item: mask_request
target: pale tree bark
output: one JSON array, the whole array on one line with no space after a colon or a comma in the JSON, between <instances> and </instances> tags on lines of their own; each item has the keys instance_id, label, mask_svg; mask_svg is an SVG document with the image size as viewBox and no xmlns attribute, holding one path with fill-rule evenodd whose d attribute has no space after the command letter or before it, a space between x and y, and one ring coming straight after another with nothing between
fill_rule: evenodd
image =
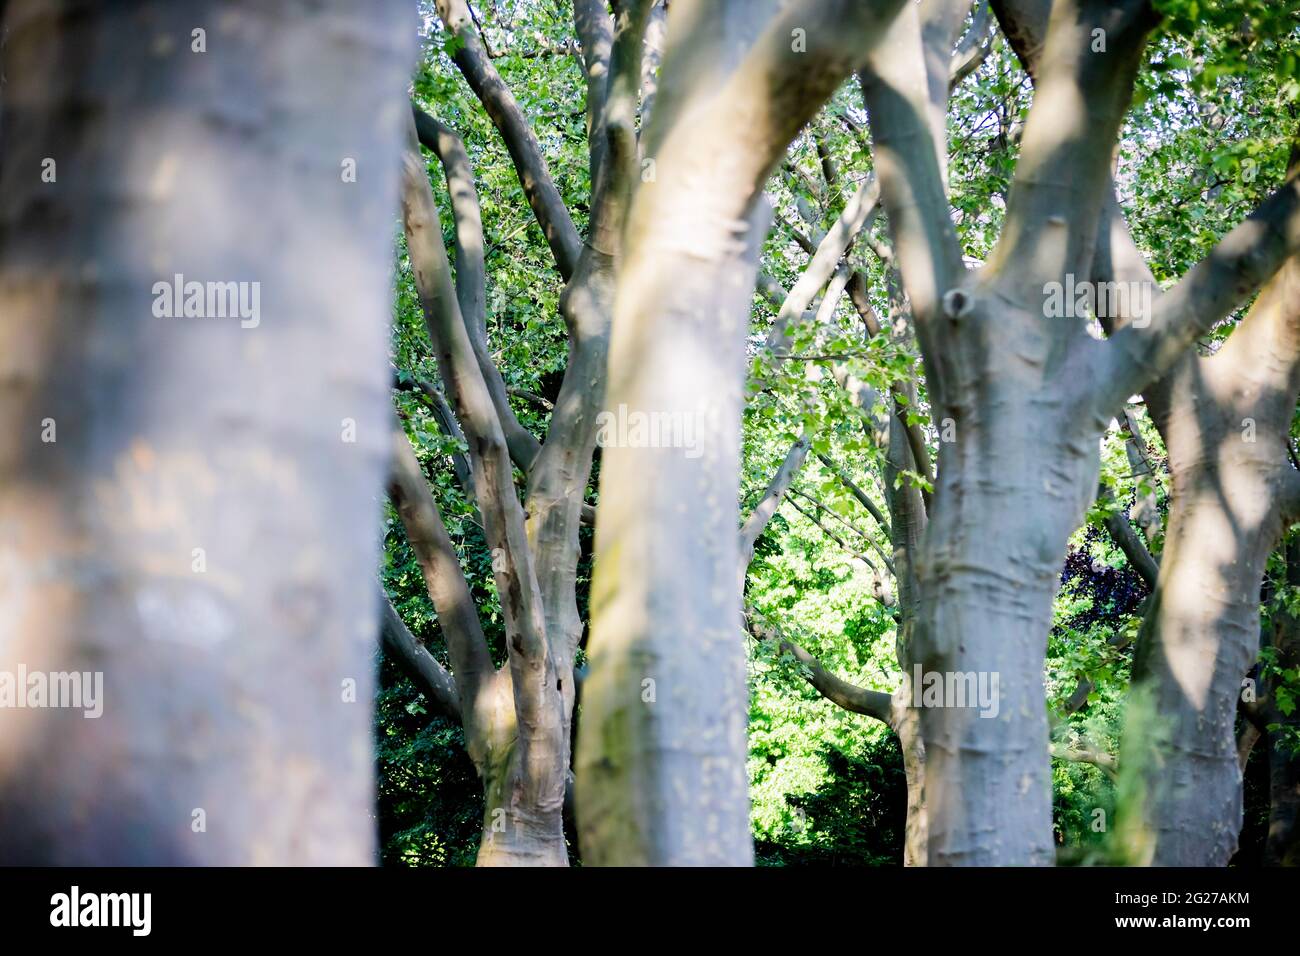
<instances>
[{"instance_id":1,"label":"pale tree bark","mask_svg":"<svg viewBox=\"0 0 1300 956\"><path fill-rule=\"evenodd\" d=\"M1100 210L1108 196L1111 153L1153 15L1145 4L1062 3L1030 3L993 5L1016 50L1030 49L1036 94L1024 135L1002 235L986 266L972 274L962 267L926 122L925 83L915 57L923 26L899 20L897 42L887 44L863 76L884 200L925 363L935 419L952 418L957 440L942 444L933 506L915 564L919 610L910 646L928 671L999 674L1003 720L982 720L969 708L946 706L924 710L931 864L1044 864L1052 862L1047 732L1041 671L1051 607L1067 540L1096 489L1097 440L1126 397L1169 370L1197 335L1272 274L1300 242L1296 187L1289 182L1159 302L1149 328L1125 327L1104 344L1088 339L1081 321L1047 320L1049 283L1090 276ZM1106 55L1091 52L1095 30L1106 36Z\"/></svg>"},{"instance_id":2,"label":"pale tree bark","mask_svg":"<svg viewBox=\"0 0 1300 956\"><path fill-rule=\"evenodd\" d=\"M1168 449L1172 493L1159 576L1135 654L1131 706L1137 710L1124 750L1143 763L1146 805L1137 809L1150 833L1150 862L1160 865L1225 865L1235 851L1242 818L1242 783L1234 726L1243 679L1257 656L1260 587L1266 563L1286 524L1296 518L1293 499L1300 476L1289 460L1288 437L1300 386L1300 263L1293 258L1274 275L1225 345L1212 356L1187 355L1166 377L1146 390L1147 405ZM1114 261L1119 275L1143 274L1145 267L1115 221Z\"/></svg>"},{"instance_id":3,"label":"pale tree bark","mask_svg":"<svg viewBox=\"0 0 1300 956\"><path fill-rule=\"evenodd\" d=\"M373 861L372 658L376 628L376 506L385 456L390 237L414 21L406 4L282 3L6 4L0 234L0 670L102 672L102 717L85 720L81 709L5 710L0 722L0 858L8 864L368 864ZM223 317L163 317L173 281L246 283L246 310ZM194 29L205 28L206 51L195 52Z\"/></svg>"},{"instance_id":4,"label":"pale tree bark","mask_svg":"<svg viewBox=\"0 0 1300 956\"><path fill-rule=\"evenodd\" d=\"M941 444L936 493L915 565L919 607L910 648L928 672L997 672L1002 719L980 719L973 708L946 706L924 710L931 864L1046 864L1052 861L1047 725L1042 680L1045 639L1065 545L1096 489L1098 439L1114 406L1170 366L1196 333L1192 321L1182 315L1155 316L1155 336L1121 331L1105 346L1086 337L1082 322L1048 320L1044 306L1050 282L1090 275L1101 203L1109 187L1110 157L1153 15L1145 4L1054 3L1035 72L1036 95L1025 131L1002 236L984 269L966 273L947 210L932 102L936 87L919 64L930 17L949 23L925 7L895 23L895 34L862 74L882 192L925 363L936 420L953 419L956 441ZM1291 240L1286 232L1247 227L1208 271L1257 283L1277 268ZM1197 269L1184 281L1218 290L1209 311L1225 311L1236 301ZM1286 223L1293 200L1285 190L1260 215ZM1105 56L1090 51L1096 29L1107 37Z\"/></svg>"},{"instance_id":5,"label":"pale tree bark","mask_svg":"<svg viewBox=\"0 0 1300 956\"><path fill-rule=\"evenodd\" d=\"M762 186L793 136L875 42L900 4L802 0L771 16L775 4L676 0L668 10L668 40L654 112L641 144L650 170L633 197L619 275L610 361L609 405L690 419L701 454L690 458L684 449L609 448L603 460L592 599L591 673L586 684L576 763L578 820L584 860L598 864L749 864L752 860L746 780L744 657L735 629L741 601L736 579L738 454L745 337L765 214L759 203Z\"/></svg>"},{"instance_id":6,"label":"pale tree bark","mask_svg":"<svg viewBox=\"0 0 1300 956\"><path fill-rule=\"evenodd\" d=\"M628 4L613 22L598 4L578 3L574 17L587 69L593 189L588 239L580 241L527 122L487 55L463 2L439 0L438 9L447 28L464 42L455 59L508 146L525 193L550 244L565 286L559 305L569 333L569 359L543 442L523 428L509 405L509 391L489 352L486 331L482 223L472 169L458 135L416 108L412 140L405 161L403 207L408 251L440 371L456 412L441 409L440 426L450 434L463 433L470 455L457 472L478 506L506 621L508 661L500 670L493 669L456 552L406 438L398 435L389 490L419 560L448 644L467 747L483 782L486 802L478 865L567 865L568 855L561 816L570 781L570 742L575 693L573 663L584 632L576 595L580 524L592 513L585 499L597 437L596 416L602 402L613 296L613 276L636 165L635 121L643 35L650 3ZM455 224L455 287L429 182L415 142L416 138L438 156L445 172ZM511 464L526 475L525 500L517 498Z\"/></svg>"}]
</instances>

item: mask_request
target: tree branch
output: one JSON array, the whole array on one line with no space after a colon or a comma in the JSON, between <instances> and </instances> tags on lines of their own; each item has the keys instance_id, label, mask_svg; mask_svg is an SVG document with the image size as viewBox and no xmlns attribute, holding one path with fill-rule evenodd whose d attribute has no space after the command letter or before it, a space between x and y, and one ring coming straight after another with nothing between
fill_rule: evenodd
<instances>
[{"instance_id":1,"label":"tree branch","mask_svg":"<svg viewBox=\"0 0 1300 956\"><path fill-rule=\"evenodd\" d=\"M529 203L548 243L562 277L567 281L575 269L581 249L581 242L568 211L555 185L536 138L512 95L493 66L474 27L466 0L435 0L439 15L447 29L462 42L454 56L455 61L504 140Z\"/></svg>"},{"instance_id":2,"label":"tree branch","mask_svg":"<svg viewBox=\"0 0 1300 956\"><path fill-rule=\"evenodd\" d=\"M1069 274L1089 277L1096 246L1100 210L1108 188L1113 146L1129 103L1147 34L1157 20L1147 0L1129 0L1108 5L1087 0L1060 0L1052 5L1043 52L1036 67L1034 101L1027 120L1009 198L1004 230L988 261L989 269L1003 277L1016 301L1040 302L1045 284ZM1104 51L1094 47L1104 42Z\"/></svg>"},{"instance_id":3,"label":"tree branch","mask_svg":"<svg viewBox=\"0 0 1300 956\"><path fill-rule=\"evenodd\" d=\"M613 43L613 26L605 0L573 0L574 27L582 50L582 60L587 83L586 108L590 182L596 183L608 149L604 126L604 111L609 82L610 61Z\"/></svg>"},{"instance_id":4,"label":"tree branch","mask_svg":"<svg viewBox=\"0 0 1300 956\"><path fill-rule=\"evenodd\" d=\"M490 354L486 334L485 305L485 274L480 206L473 180L473 173L461 139L452 130L412 104L418 140L439 158L446 175L456 227L456 281L457 297L475 355L513 460L526 474L540 453L540 442L519 421L509 403L506 385Z\"/></svg>"},{"instance_id":5,"label":"tree branch","mask_svg":"<svg viewBox=\"0 0 1300 956\"><path fill-rule=\"evenodd\" d=\"M627 0L621 7L615 22L612 51L609 62L609 80L600 110L596 134L603 140L601 162L592 168L593 208L589 243L602 254L613 258L620 251L623 228L631 202L632 191L639 178L639 159L636 122L644 36L653 0ZM602 7L600 0L586 0Z\"/></svg>"},{"instance_id":6,"label":"tree branch","mask_svg":"<svg viewBox=\"0 0 1300 956\"><path fill-rule=\"evenodd\" d=\"M409 147L403 159L402 212L411 264L430 337L439 356L442 372L456 405L458 419L467 436L477 499L484 521L485 536L493 554L493 567L502 603L513 672L520 657L532 663L546 658L547 644L540 596L526 537L523 511L515 492L508 448L454 294L437 211L420 156L412 122ZM521 718L539 707L547 688L536 686L544 668L533 668L527 675L517 672L513 683L516 701L526 706Z\"/></svg>"},{"instance_id":7,"label":"tree branch","mask_svg":"<svg viewBox=\"0 0 1300 956\"><path fill-rule=\"evenodd\" d=\"M666 38L666 3L662 0L655 0L646 25L644 38L645 46L642 63L639 130L644 131L650 123L658 90L658 77L664 51Z\"/></svg>"},{"instance_id":8,"label":"tree branch","mask_svg":"<svg viewBox=\"0 0 1300 956\"><path fill-rule=\"evenodd\" d=\"M459 691L462 714L472 714L480 687L495 671L472 597L456 552L417 460L404 433L398 428L393 434L388 493L402 522L439 619Z\"/></svg>"},{"instance_id":9,"label":"tree branch","mask_svg":"<svg viewBox=\"0 0 1300 956\"><path fill-rule=\"evenodd\" d=\"M1107 515L1104 521L1106 529L1112 540L1125 555L1131 567L1139 575L1150 590L1155 589L1159 568L1158 562L1147 549L1123 512L1116 511ZM1098 497L1108 493L1104 484L1099 486Z\"/></svg>"},{"instance_id":10,"label":"tree branch","mask_svg":"<svg viewBox=\"0 0 1300 956\"><path fill-rule=\"evenodd\" d=\"M752 559L756 543L775 513L798 471L802 466L810 446L810 437L805 432L791 447L769 482L762 496L742 527L740 533L740 572L742 588L745 574Z\"/></svg>"},{"instance_id":11,"label":"tree branch","mask_svg":"<svg viewBox=\"0 0 1300 956\"><path fill-rule=\"evenodd\" d=\"M1119 762L1113 755L1097 749L1083 741L1072 741L1064 744L1057 742L1051 743L1051 754L1053 758L1076 762L1087 763L1098 767L1112 780L1118 779Z\"/></svg>"},{"instance_id":12,"label":"tree branch","mask_svg":"<svg viewBox=\"0 0 1300 956\"><path fill-rule=\"evenodd\" d=\"M890 522L862 489L842 470L827 456L818 453L818 457L859 502L864 506L885 532L891 540L893 536Z\"/></svg>"},{"instance_id":13,"label":"tree branch","mask_svg":"<svg viewBox=\"0 0 1300 956\"><path fill-rule=\"evenodd\" d=\"M1104 402L1116 403L1168 372L1194 341L1274 275L1288 257L1300 251L1300 170L1292 169L1285 184L1244 221L1223 237L1206 258L1187 272L1176 285L1155 301L1149 326L1127 325L1110 338L1104 353L1098 392Z\"/></svg>"},{"instance_id":14,"label":"tree branch","mask_svg":"<svg viewBox=\"0 0 1300 956\"><path fill-rule=\"evenodd\" d=\"M811 260L788 294L774 322L774 327L785 328L793 317L803 314L811 305L818 292L824 288L858 235L871 224L879 209L880 187L874 176L869 175L861 184L846 204L840 215L818 244Z\"/></svg>"},{"instance_id":15,"label":"tree branch","mask_svg":"<svg viewBox=\"0 0 1300 956\"><path fill-rule=\"evenodd\" d=\"M394 388L400 390L417 391L426 399L441 430L445 435L460 444L465 444L465 438L450 406L440 389L425 380L418 378L406 386L395 379ZM450 454L457 481L468 501L474 503L475 497L471 466L467 457L464 453L457 451ZM475 521L481 525L481 520L476 510Z\"/></svg>"},{"instance_id":16,"label":"tree branch","mask_svg":"<svg viewBox=\"0 0 1300 956\"><path fill-rule=\"evenodd\" d=\"M937 355L938 345L929 331L944 293L958 284L966 269L948 207L944 173L946 151L931 123L932 104L926 68L921 23L916 4L908 4L893 22L884 41L872 53L859 75L870 120L874 162L893 239L893 247L910 300L917 330L927 355Z\"/></svg>"},{"instance_id":17,"label":"tree branch","mask_svg":"<svg viewBox=\"0 0 1300 956\"><path fill-rule=\"evenodd\" d=\"M951 59L948 87L949 94L955 90L963 80L978 69L991 53L996 37L996 31L992 29L992 18L989 4L984 0L976 0L970 27Z\"/></svg>"},{"instance_id":18,"label":"tree branch","mask_svg":"<svg viewBox=\"0 0 1300 956\"><path fill-rule=\"evenodd\" d=\"M863 540L880 558L890 573L897 578L897 573L892 561L886 552L869 536L857 528L846 519L814 497L797 489L791 489L791 494L810 502L815 508L833 517ZM816 515L807 511L791 499L790 504L798 511L816 525L843 549L851 555L861 560L874 570L877 570L875 564L863 553L859 551L824 525Z\"/></svg>"},{"instance_id":19,"label":"tree branch","mask_svg":"<svg viewBox=\"0 0 1300 956\"><path fill-rule=\"evenodd\" d=\"M804 678L825 698L843 709L868 716L890 725L891 707L891 694L863 688L838 678L823 667L816 657L797 644L785 638L774 624L760 617L753 607L747 607L745 618L750 632L757 640L776 644L782 654L791 654L805 669Z\"/></svg>"},{"instance_id":20,"label":"tree branch","mask_svg":"<svg viewBox=\"0 0 1300 956\"><path fill-rule=\"evenodd\" d=\"M429 699L439 714L460 723L462 716L459 693L455 680L409 630L401 619L390 598L384 594L381 627L381 640L383 648Z\"/></svg>"}]
</instances>

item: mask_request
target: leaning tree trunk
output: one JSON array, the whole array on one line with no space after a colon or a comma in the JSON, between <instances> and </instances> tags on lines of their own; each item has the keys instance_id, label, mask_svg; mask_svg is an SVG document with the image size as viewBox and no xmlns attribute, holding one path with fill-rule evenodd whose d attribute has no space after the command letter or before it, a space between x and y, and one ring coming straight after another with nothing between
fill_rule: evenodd
<instances>
[{"instance_id":1,"label":"leaning tree trunk","mask_svg":"<svg viewBox=\"0 0 1300 956\"><path fill-rule=\"evenodd\" d=\"M1157 865L1225 866L1235 851L1242 820L1242 783L1234 727L1242 681L1255 658L1258 645L1259 588L1264 565L1280 527L1275 514L1246 514L1267 509L1267 499L1257 490L1267 483L1267 469L1250 460L1238 429L1216 429L1199 435L1195 463L1177 462L1181 442L1176 421L1169 440L1173 493L1159 577L1134 661L1132 715L1123 758L1141 761L1153 857L1148 861Z\"/></svg>"},{"instance_id":2,"label":"leaning tree trunk","mask_svg":"<svg viewBox=\"0 0 1300 956\"><path fill-rule=\"evenodd\" d=\"M1235 852L1242 821L1242 781L1234 726L1243 680L1258 652L1260 586L1268 557L1282 533L1284 521L1294 520L1300 475L1288 461L1287 444L1300 378L1300 261L1292 259L1270 280L1225 345L1211 357L1188 356L1167 379L1147 391L1148 405L1166 442L1173 487L1166 539L1156 587L1134 658L1132 714L1124 737L1125 760L1139 765L1145 792L1132 822L1148 832L1151 862L1160 865L1224 866Z\"/></svg>"},{"instance_id":3,"label":"leaning tree trunk","mask_svg":"<svg viewBox=\"0 0 1300 956\"><path fill-rule=\"evenodd\" d=\"M47 4L8 4L0 225L0 541L0 672L102 672L102 717L84 720L81 709L7 709L0 725L0 857L6 862L57 864L367 864L375 855L371 708L377 545L373 532L384 461L390 241L406 77L414 31L400 4L216 3ZM221 318L207 292L173 318L172 282L240 283Z\"/></svg>"}]
</instances>

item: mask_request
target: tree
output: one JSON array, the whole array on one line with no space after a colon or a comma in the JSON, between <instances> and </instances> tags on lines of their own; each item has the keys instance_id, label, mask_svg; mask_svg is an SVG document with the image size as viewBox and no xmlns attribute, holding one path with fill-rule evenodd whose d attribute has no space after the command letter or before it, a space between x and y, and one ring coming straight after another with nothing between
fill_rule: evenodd
<instances>
[{"instance_id":1,"label":"tree","mask_svg":"<svg viewBox=\"0 0 1300 956\"><path fill-rule=\"evenodd\" d=\"M1132 707L1143 730L1139 739L1128 742L1133 759L1145 760L1151 861L1163 865L1225 865L1236 849L1241 822L1241 775L1234 724L1245 676L1259 651L1259 589L1267 560L1284 529L1300 517L1300 472L1292 464L1288 437L1300 388L1300 350L1296 335L1300 314L1300 262L1292 258L1266 284L1238 327L1212 356L1186 356L1167 377L1145 390L1147 405L1168 449L1173 492L1159 577L1135 657ZM1146 269L1135 249L1123 246L1122 274ZM1167 726L1152 726L1156 713Z\"/></svg>"},{"instance_id":2,"label":"tree","mask_svg":"<svg viewBox=\"0 0 1300 956\"><path fill-rule=\"evenodd\" d=\"M42 3L10 2L5 11L4 165L0 181L0 434L0 671L62 681L88 708L4 710L0 730L0 854L5 862L57 864L366 864L373 858L370 639L375 630L375 503L383 472L388 222L395 203L402 114L392 106L407 79L410 27L400 4L386 1L361 11L348 4L267 3L253 7L155 2L56 9Z\"/></svg>"},{"instance_id":3,"label":"tree","mask_svg":"<svg viewBox=\"0 0 1300 956\"><path fill-rule=\"evenodd\" d=\"M460 471L480 512L506 625L507 665L495 668L452 542L406 438L398 435L390 492L424 572L453 661L453 676L439 670L436 680L454 687L469 750L487 794L479 865L568 864L562 813L570 769L571 724L575 695L574 661L585 633L575 594L580 527L596 441L612 305L613 276L630 182L636 174L635 130L644 30L651 4L637 4L613 23L597 3L577 3L574 26L582 39L591 149L592 214L587 241L581 242L528 123L495 68L462 0L438 0L438 13L456 44L455 60L504 139L566 288L559 302L569 335L567 365L543 443L521 426L509 404L507 389L488 352L484 318L485 284L482 225L472 172L462 142L446 125L416 111L418 137L438 156L445 170L455 219L456 263L454 285L436 205L416 146L406 156L403 201L407 245L432 344L455 411L442 418L469 449ZM515 493L512 464L525 473L528 488L522 505ZM434 401L446 404L439 391L430 389Z\"/></svg>"},{"instance_id":4,"label":"tree","mask_svg":"<svg viewBox=\"0 0 1300 956\"><path fill-rule=\"evenodd\" d=\"M660 88L643 148L656 173L639 184L631 203L618 278L610 367L609 404L693 422L699 456L649 447L610 447L603 462L593 584L592 663L578 745L578 814L585 857L594 863L745 865L752 860L744 766L744 668L737 632L737 489L746 322L766 221L760 190L792 138L882 36L899 3L798 2L772 15L773 5L729 2L683 2L673 5Z\"/></svg>"},{"instance_id":5,"label":"tree","mask_svg":"<svg viewBox=\"0 0 1300 956\"><path fill-rule=\"evenodd\" d=\"M1053 3L1035 73L1035 97L1024 130L1000 239L982 268L967 269L949 217L941 175L942 139L924 119L935 112L934 84L923 75L923 26L941 17L946 4L923 4L895 21L896 40L884 43L862 76L884 202L926 367L928 391L935 416L955 422L955 441L941 443L933 508L915 560L920 609L910 641L925 670L942 673L996 672L1001 676L1001 711L1015 719L983 721L968 707L923 709L930 860L933 864L1044 864L1053 861L1047 769L1047 727L1041 676L1048 621L1065 545L1096 490L1098 437L1125 398L1165 373L1198 335L1271 275L1300 242L1300 186L1292 179L1159 300L1147 325L1122 328L1104 343L1088 337L1081 323L1050 319L1051 286L1090 276L1102 204L1111 188L1111 156L1148 33L1158 20L1147 4ZM1044 12L1043 6L995 4L1007 35Z\"/></svg>"}]
</instances>

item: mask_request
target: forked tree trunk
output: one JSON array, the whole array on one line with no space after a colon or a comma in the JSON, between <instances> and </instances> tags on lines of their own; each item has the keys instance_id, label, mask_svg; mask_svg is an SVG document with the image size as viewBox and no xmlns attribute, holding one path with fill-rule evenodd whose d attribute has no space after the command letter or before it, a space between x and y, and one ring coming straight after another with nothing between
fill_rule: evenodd
<instances>
[{"instance_id":1,"label":"forked tree trunk","mask_svg":"<svg viewBox=\"0 0 1300 956\"><path fill-rule=\"evenodd\" d=\"M568 772L568 748L540 773L535 769L530 773L522 764L514 733L516 718L510 691L509 672L503 670L496 675L495 686L486 690L479 700L480 713L489 714L490 726L485 728L486 757L479 765L485 800L483 825L476 865L482 867L546 866L567 866L569 861L562 819L564 782Z\"/></svg>"},{"instance_id":2,"label":"forked tree trunk","mask_svg":"<svg viewBox=\"0 0 1300 956\"><path fill-rule=\"evenodd\" d=\"M7 4L0 242L0 672L102 672L102 717L83 720L82 709L6 709L0 721L0 861L45 864L367 864L374 861L372 711L377 502L385 460L390 249L404 93L415 37L412 10L403 2L129 3L17 2ZM172 282L245 283L244 311L220 313L212 293L193 300L198 316L165 317Z\"/></svg>"}]
</instances>

